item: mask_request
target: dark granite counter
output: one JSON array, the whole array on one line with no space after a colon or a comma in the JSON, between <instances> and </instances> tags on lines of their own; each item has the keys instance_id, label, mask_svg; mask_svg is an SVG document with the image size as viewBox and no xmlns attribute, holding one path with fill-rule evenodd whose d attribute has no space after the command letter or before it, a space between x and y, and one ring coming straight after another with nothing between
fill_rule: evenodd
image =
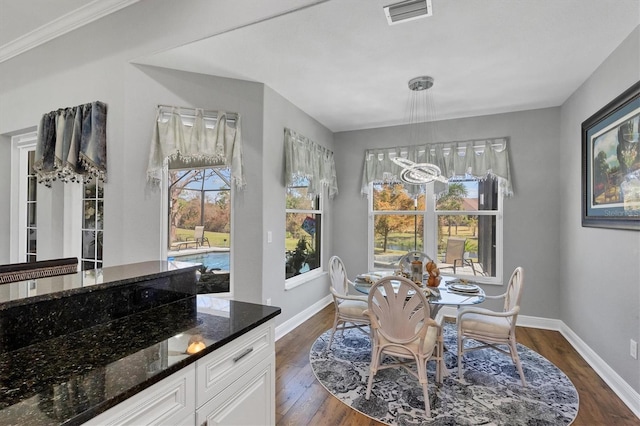
<instances>
[{"instance_id":1,"label":"dark granite counter","mask_svg":"<svg viewBox=\"0 0 640 426\"><path fill-rule=\"evenodd\" d=\"M94 270L82 271L75 273L4 284L0 285L0 311L17 306L36 303L44 301L58 299L99 291L117 286L125 286L133 283L180 274L189 270L197 270L201 265L187 262L148 261L137 263L103 268Z\"/></svg>"},{"instance_id":2,"label":"dark granite counter","mask_svg":"<svg viewBox=\"0 0 640 426\"><path fill-rule=\"evenodd\" d=\"M117 267L118 271L102 270L110 275L101 283L67 289L47 293L10 300L0 304L0 425L19 425L80 424L116 405L278 315L280 308L220 299L207 295L195 295L195 270L188 264L176 270L165 262L147 262L127 267ZM185 353L190 337L201 335L207 347L195 355ZM27 316L24 311L38 317L21 330L17 324ZM87 299L82 296L97 289L104 291L93 294L97 299ZM72 326L56 327L57 323L66 322L73 317ZM103 316L106 311L116 308L120 314ZM39 291L42 284L56 277L37 280ZM66 305L71 308L61 313L58 308ZM64 276L77 284L78 277ZM63 305L50 306L53 301L62 301ZM15 320L13 314L22 313L21 320ZM96 300L105 303L108 308L95 304ZM37 332L28 333L31 325ZM112 292L117 287L122 292Z\"/></svg>"}]
</instances>

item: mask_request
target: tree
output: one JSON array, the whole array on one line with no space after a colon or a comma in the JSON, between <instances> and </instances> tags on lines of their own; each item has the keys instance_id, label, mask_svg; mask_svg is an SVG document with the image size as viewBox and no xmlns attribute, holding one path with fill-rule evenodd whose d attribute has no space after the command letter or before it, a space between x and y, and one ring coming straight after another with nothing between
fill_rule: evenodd
<instances>
[{"instance_id":1,"label":"tree","mask_svg":"<svg viewBox=\"0 0 640 426\"><path fill-rule=\"evenodd\" d=\"M194 170L169 170L169 223L170 227L169 234L169 241L172 242L176 240L176 228L181 227L192 228L198 225L204 224L205 196L204 186L206 180L217 175L214 169L198 169Z\"/></svg>"},{"instance_id":2,"label":"tree","mask_svg":"<svg viewBox=\"0 0 640 426\"><path fill-rule=\"evenodd\" d=\"M374 211L411 211L415 209L415 201L409 195L401 184L384 184L381 189L374 188ZM412 228L415 233L413 216L405 215L376 215L374 226L374 231L376 235L380 235L383 240L383 251L387 251L388 239L390 232L405 232Z\"/></svg>"},{"instance_id":3,"label":"tree","mask_svg":"<svg viewBox=\"0 0 640 426\"><path fill-rule=\"evenodd\" d=\"M438 200L437 205L438 210L443 210L456 211L461 210L464 198L468 195L467 190L463 183L459 182L451 182L448 186L448 192ZM442 231L445 224L445 220L448 227L448 236L451 236L451 225L453 222L456 226L456 233L457 231L457 227L460 216L454 215L447 216L439 216L439 224L441 228L441 236L443 233Z\"/></svg>"}]
</instances>

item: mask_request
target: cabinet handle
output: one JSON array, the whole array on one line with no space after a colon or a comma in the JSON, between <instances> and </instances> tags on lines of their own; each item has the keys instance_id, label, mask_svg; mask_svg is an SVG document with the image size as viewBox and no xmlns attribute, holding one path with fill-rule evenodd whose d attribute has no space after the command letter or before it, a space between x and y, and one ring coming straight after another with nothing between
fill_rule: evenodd
<instances>
[{"instance_id":1,"label":"cabinet handle","mask_svg":"<svg viewBox=\"0 0 640 426\"><path fill-rule=\"evenodd\" d=\"M241 359L249 354L253 351L253 347L250 347L245 350L240 354L233 358L234 363L238 362Z\"/></svg>"}]
</instances>

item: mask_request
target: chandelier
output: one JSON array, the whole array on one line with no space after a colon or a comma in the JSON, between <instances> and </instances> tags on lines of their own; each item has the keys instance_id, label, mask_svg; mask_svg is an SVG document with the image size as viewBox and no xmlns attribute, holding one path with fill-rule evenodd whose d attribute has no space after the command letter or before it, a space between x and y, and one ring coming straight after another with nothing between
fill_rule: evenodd
<instances>
[{"instance_id":1,"label":"chandelier","mask_svg":"<svg viewBox=\"0 0 640 426\"><path fill-rule=\"evenodd\" d=\"M429 76L420 76L412 79L407 83L410 90L410 101L409 112L410 118L408 127L409 129L409 140L415 138L417 143L421 142L419 133L420 123L429 120L428 113L434 110L433 105L427 95L426 91L432 87L434 83L434 79ZM409 159L397 156L391 160L396 164L403 168L400 174L400 181L411 184L424 184L437 180L443 182L447 181L441 173L441 169L437 165L429 163L417 163ZM422 111L424 116L420 117Z\"/></svg>"}]
</instances>

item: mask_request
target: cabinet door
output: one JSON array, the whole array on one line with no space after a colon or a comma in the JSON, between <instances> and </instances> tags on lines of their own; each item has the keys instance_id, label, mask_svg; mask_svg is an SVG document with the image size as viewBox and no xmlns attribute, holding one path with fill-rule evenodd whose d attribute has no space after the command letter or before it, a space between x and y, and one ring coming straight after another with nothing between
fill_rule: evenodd
<instances>
[{"instance_id":1,"label":"cabinet door","mask_svg":"<svg viewBox=\"0 0 640 426\"><path fill-rule=\"evenodd\" d=\"M195 367L193 364L166 378L110 409L88 421L85 425L103 426L108 425L180 425L193 424L193 413L195 409Z\"/></svg>"},{"instance_id":2,"label":"cabinet door","mask_svg":"<svg viewBox=\"0 0 640 426\"><path fill-rule=\"evenodd\" d=\"M226 389L248 371L275 351L274 346L274 321L272 320L252 330L210 354L196 361L197 378L196 407L199 407Z\"/></svg>"},{"instance_id":3,"label":"cabinet door","mask_svg":"<svg viewBox=\"0 0 640 426\"><path fill-rule=\"evenodd\" d=\"M275 425L275 355L271 353L269 357L250 370L231 385L199 409L196 416L198 426L207 426L222 425L226 426L237 425L253 426L258 425Z\"/></svg>"}]
</instances>

